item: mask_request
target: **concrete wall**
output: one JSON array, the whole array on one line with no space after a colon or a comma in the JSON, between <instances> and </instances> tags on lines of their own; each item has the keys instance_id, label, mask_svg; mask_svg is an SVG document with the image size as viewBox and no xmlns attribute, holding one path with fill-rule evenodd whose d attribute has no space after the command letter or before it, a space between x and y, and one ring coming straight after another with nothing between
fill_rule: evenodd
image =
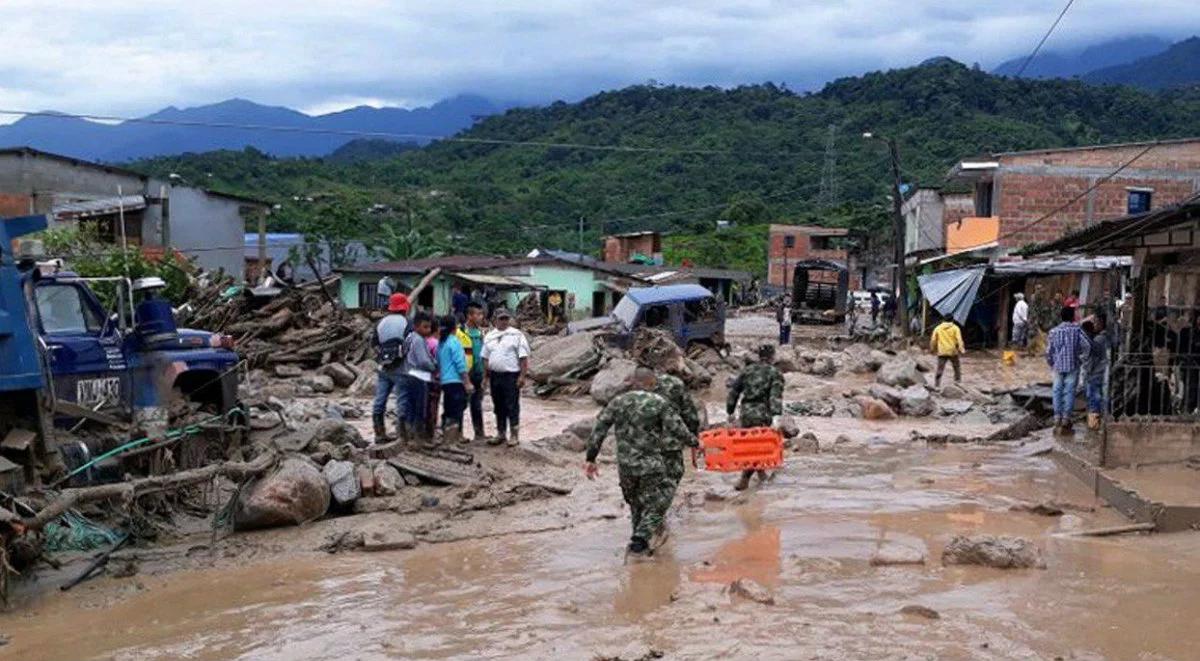
<instances>
[{"instance_id":1,"label":"concrete wall","mask_svg":"<svg viewBox=\"0 0 1200 661\"><path fill-rule=\"evenodd\" d=\"M551 290L562 290L574 295L574 306L570 307L570 296L568 296L568 314L572 320L588 318L592 316L592 293L597 290L598 284L594 271L566 266L534 264L529 276L520 278L525 281Z\"/></svg>"},{"instance_id":2,"label":"concrete wall","mask_svg":"<svg viewBox=\"0 0 1200 661\"><path fill-rule=\"evenodd\" d=\"M1144 464L1180 462L1200 453L1200 422L1166 422L1162 421L1142 422L1109 421L1107 425L1108 444L1104 467L1117 467Z\"/></svg>"},{"instance_id":3,"label":"concrete wall","mask_svg":"<svg viewBox=\"0 0 1200 661\"><path fill-rule=\"evenodd\" d=\"M994 211L1001 219L1002 246L1009 248L1055 239L1099 221L1127 215L1127 195L1131 188L1151 190L1152 209L1176 204L1200 189L1200 141L1184 143L1160 145L1139 157L1145 146L1132 146L1024 154L1003 155L999 158L1000 166L993 180ZM1081 199L1027 230L1016 231L1081 195ZM1084 193L1117 168L1137 157L1130 166L1089 193Z\"/></svg>"},{"instance_id":4,"label":"concrete wall","mask_svg":"<svg viewBox=\"0 0 1200 661\"><path fill-rule=\"evenodd\" d=\"M902 210L905 220L906 235L905 240L905 255L923 251L942 251L945 246L945 223L944 219L945 205L940 191L933 189L919 189L905 201Z\"/></svg>"},{"instance_id":5,"label":"concrete wall","mask_svg":"<svg viewBox=\"0 0 1200 661\"><path fill-rule=\"evenodd\" d=\"M241 213L241 204L234 200L212 195L198 189L177 187L170 190L169 218L171 247L195 258L197 264L209 271L221 270L239 280L243 277L246 222Z\"/></svg>"},{"instance_id":6,"label":"concrete wall","mask_svg":"<svg viewBox=\"0 0 1200 661\"><path fill-rule=\"evenodd\" d=\"M825 259L837 261L847 266L848 252L840 249L817 249L812 247L813 239L823 240L827 238L839 241L843 236L831 237L812 237L814 228L807 226L771 225L768 238L768 284L781 287L791 287L791 275L795 262L807 259ZM794 245L790 248L785 248L787 236L794 237ZM856 288L860 285L856 276L852 274L851 289ZM836 282L836 275L831 272L825 276L831 282Z\"/></svg>"}]
</instances>

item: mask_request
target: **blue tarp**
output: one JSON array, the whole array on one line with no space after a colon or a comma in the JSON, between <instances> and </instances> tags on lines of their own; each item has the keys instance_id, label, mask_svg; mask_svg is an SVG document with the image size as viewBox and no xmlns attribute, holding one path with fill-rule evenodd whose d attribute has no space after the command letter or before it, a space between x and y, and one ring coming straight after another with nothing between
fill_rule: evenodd
<instances>
[{"instance_id":1,"label":"blue tarp","mask_svg":"<svg viewBox=\"0 0 1200 661\"><path fill-rule=\"evenodd\" d=\"M918 281L923 295L936 310L943 315L952 316L960 325L965 324L986 270L984 266L951 270L918 276Z\"/></svg>"}]
</instances>

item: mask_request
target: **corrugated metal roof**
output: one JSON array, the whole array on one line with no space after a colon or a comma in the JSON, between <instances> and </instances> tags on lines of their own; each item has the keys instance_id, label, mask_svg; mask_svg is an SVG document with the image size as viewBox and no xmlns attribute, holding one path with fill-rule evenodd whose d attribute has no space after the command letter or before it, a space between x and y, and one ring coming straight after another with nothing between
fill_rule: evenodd
<instances>
[{"instance_id":1,"label":"corrugated metal roof","mask_svg":"<svg viewBox=\"0 0 1200 661\"><path fill-rule=\"evenodd\" d=\"M51 213L58 218L84 218L101 215L110 215L119 213L122 209L126 212L144 209L147 205L145 197L141 195L124 195L73 202L58 205L52 208Z\"/></svg>"},{"instance_id":2,"label":"corrugated metal roof","mask_svg":"<svg viewBox=\"0 0 1200 661\"><path fill-rule=\"evenodd\" d=\"M994 263L990 268L994 273L1002 275L1023 275L1077 273L1087 273L1105 271L1117 268L1132 266L1132 258L1128 256L1112 256L1086 257L1079 255L1064 255L1059 257Z\"/></svg>"},{"instance_id":3,"label":"corrugated metal roof","mask_svg":"<svg viewBox=\"0 0 1200 661\"><path fill-rule=\"evenodd\" d=\"M1021 252L1027 255L1032 255L1068 251L1094 253L1104 250L1122 252L1111 245L1115 242L1162 231L1180 225L1192 222L1200 218L1200 201L1192 201L1187 203L1104 221L1069 234L1057 240L1034 246Z\"/></svg>"},{"instance_id":4,"label":"corrugated metal roof","mask_svg":"<svg viewBox=\"0 0 1200 661\"><path fill-rule=\"evenodd\" d=\"M980 284L986 271L984 267L949 270L917 277L923 295L935 309L944 315L952 316L960 325L965 323L976 298Z\"/></svg>"}]
</instances>

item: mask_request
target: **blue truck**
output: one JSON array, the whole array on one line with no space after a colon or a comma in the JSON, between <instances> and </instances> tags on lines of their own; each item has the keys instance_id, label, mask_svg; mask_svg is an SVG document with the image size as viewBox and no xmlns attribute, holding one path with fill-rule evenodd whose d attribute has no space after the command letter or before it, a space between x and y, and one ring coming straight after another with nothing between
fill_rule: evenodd
<instances>
[{"instance_id":1,"label":"blue truck","mask_svg":"<svg viewBox=\"0 0 1200 661\"><path fill-rule=\"evenodd\" d=\"M47 228L44 215L0 219L0 488L24 486L73 469L135 436L166 437L171 407L180 400L193 402L220 417L237 410L239 358L228 336L176 327L172 307L155 293L164 284L154 277L135 281L124 278L83 278L67 270L46 266L21 250L36 243L18 238ZM105 282L115 302L106 307L92 287L97 282ZM101 429L82 440L63 431L77 431L84 426ZM87 480L91 471L73 481Z\"/></svg>"}]
</instances>

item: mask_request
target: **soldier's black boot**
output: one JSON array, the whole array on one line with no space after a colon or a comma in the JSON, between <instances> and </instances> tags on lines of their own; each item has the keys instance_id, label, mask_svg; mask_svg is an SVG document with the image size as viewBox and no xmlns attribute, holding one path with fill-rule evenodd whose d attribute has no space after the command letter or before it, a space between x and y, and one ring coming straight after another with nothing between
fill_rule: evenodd
<instances>
[{"instance_id":1,"label":"soldier's black boot","mask_svg":"<svg viewBox=\"0 0 1200 661\"><path fill-rule=\"evenodd\" d=\"M742 472L738 482L734 486L735 490L741 491L747 489L749 486L751 477L753 476L755 471L751 470L742 471Z\"/></svg>"},{"instance_id":2,"label":"soldier's black boot","mask_svg":"<svg viewBox=\"0 0 1200 661\"><path fill-rule=\"evenodd\" d=\"M385 416L384 414L377 414L373 416L374 440L376 444L383 444L392 440L392 438L388 436L386 429Z\"/></svg>"},{"instance_id":3,"label":"soldier's black boot","mask_svg":"<svg viewBox=\"0 0 1200 661\"><path fill-rule=\"evenodd\" d=\"M649 547L648 542L640 537L633 537L626 550L631 554L640 555L645 555L649 553Z\"/></svg>"}]
</instances>

